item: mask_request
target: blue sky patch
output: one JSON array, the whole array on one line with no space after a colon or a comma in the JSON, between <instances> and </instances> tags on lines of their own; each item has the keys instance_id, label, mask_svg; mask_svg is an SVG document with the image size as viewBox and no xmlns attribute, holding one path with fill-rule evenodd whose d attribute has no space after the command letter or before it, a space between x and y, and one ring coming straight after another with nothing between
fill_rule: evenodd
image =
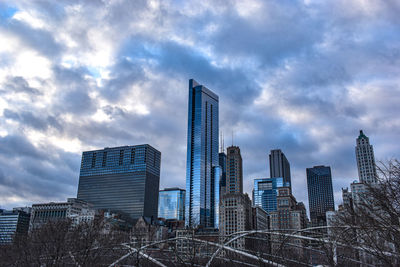
<instances>
[{"instance_id":1,"label":"blue sky patch","mask_svg":"<svg viewBox=\"0 0 400 267\"><path fill-rule=\"evenodd\" d=\"M3 5L5 4L0 4L0 21L4 21L9 19L13 17L14 15L18 10L17 8L9 6Z\"/></svg>"}]
</instances>

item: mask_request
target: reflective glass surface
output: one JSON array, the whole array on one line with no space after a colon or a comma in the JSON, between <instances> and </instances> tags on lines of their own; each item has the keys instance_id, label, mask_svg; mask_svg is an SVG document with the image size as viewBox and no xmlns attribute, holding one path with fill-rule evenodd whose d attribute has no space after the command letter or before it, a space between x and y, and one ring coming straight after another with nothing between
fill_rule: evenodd
<instances>
[{"instance_id":1,"label":"reflective glass surface","mask_svg":"<svg viewBox=\"0 0 400 267\"><path fill-rule=\"evenodd\" d=\"M259 206L263 208L266 212L277 211L277 202L278 188L284 186L283 179L282 177L276 177L274 178L263 178L254 180L253 201L255 206Z\"/></svg>"},{"instance_id":2,"label":"reflective glass surface","mask_svg":"<svg viewBox=\"0 0 400 267\"><path fill-rule=\"evenodd\" d=\"M219 179L213 175L213 167L219 166L218 149L218 96L205 87L191 79L189 82L188 125L187 160L186 193L186 210L185 223L187 226L194 227L201 225L205 227L215 227L216 210L215 203L216 186L219 192ZM214 183L218 183L217 187Z\"/></svg>"},{"instance_id":3,"label":"reflective glass surface","mask_svg":"<svg viewBox=\"0 0 400 267\"><path fill-rule=\"evenodd\" d=\"M185 190L178 189L174 190L170 190L166 189L159 192L159 196L158 217L168 219L184 220L185 204Z\"/></svg>"},{"instance_id":4,"label":"reflective glass surface","mask_svg":"<svg viewBox=\"0 0 400 267\"><path fill-rule=\"evenodd\" d=\"M24 212L14 211L0 211L0 244L12 243L14 236L18 233L23 234L27 234L29 225L29 215Z\"/></svg>"},{"instance_id":5,"label":"reflective glass surface","mask_svg":"<svg viewBox=\"0 0 400 267\"><path fill-rule=\"evenodd\" d=\"M214 224L213 228L219 228L219 211L220 191L220 185L221 181L222 173L221 167L217 166L214 166L213 169L214 190L214 192L213 199L211 200L213 204L213 209L214 209L212 213L214 216L212 219Z\"/></svg>"},{"instance_id":6,"label":"reflective glass surface","mask_svg":"<svg viewBox=\"0 0 400 267\"><path fill-rule=\"evenodd\" d=\"M315 225L326 224L326 211L334 211L334 200L332 183L331 170L329 166L314 166L316 167L306 169L307 177L308 196L309 202L310 216L311 222Z\"/></svg>"},{"instance_id":7,"label":"reflective glass surface","mask_svg":"<svg viewBox=\"0 0 400 267\"><path fill-rule=\"evenodd\" d=\"M142 216L157 218L161 153L149 145L139 145L137 146L129 146L110 148L99 150L83 152L81 166L77 197L94 205L95 209L105 209L126 214L133 218L138 218Z\"/></svg>"}]
</instances>

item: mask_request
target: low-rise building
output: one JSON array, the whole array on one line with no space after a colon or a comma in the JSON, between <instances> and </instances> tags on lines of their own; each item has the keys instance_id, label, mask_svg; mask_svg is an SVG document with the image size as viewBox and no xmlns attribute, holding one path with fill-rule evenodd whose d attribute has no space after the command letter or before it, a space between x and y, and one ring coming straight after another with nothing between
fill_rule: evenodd
<instances>
[{"instance_id":1,"label":"low-rise building","mask_svg":"<svg viewBox=\"0 0 400 267\"><path fill-rule=\"evenodd\" d=\"M164 225L162 221L152 220L152 218L145 217L141 217L136 220L132 229L131 234L131 238L135 243L138 248L144 245L150 244L151 242L164 240L168 238L168 228Z\"/></svg>"},{"instance_id":2,"label":"low-rise building","mask_svg":"<svg viewBox=\"0 0 400 267\"><path fill-rule=\"evenodd\" d=\"M186 229L180 229L176 230L176 237L177 239L175 243L177 255L182 259L187 260L193 260L193 257L208 258L216 251L216 247L205 243L206 242L219 243L219 233L217 229L209 228L204 228L190 229ZM200 240L205 241L203 244Z\"/></svg>"},{"instance_id":3,"label":"low-rise building","mask_svg":"<svg viewBox=\"0 0 400 267\"><path fill-rule=\"evenodd\" d=\"M164 190L160 190L159 192L158 213L158 217L163 218L167 220L185 220L185 190L175 187L173 188L165 188Z\"/></svg>"},{"instance_id":4,"label":"low-rise building","mask_svg":"<svg viewBox=\"0 0 400 267\"><path fill-rule=\"evenodd\" d=\"M24 235L28 233L30 214L23 211L15 209L11 211L4 210L0 210L0 245L4 244L8 244L12 243L16 235Z\"/></svg>"},{"instance_id":5,"label":"low-rise building","mask_svg":"<svg viewBox=\"0 0 400 267\"><path fill-rule=\"evenodd\" d=\"M269 220L270 218L268 214L265 210L258 206L253 206L252 209L252 230L265 231L269 230L269 224L270 224ZM270 235L267 233L259 233L251 235L255 238L252 239L251 249L254 251L262 252L266 253L270 253Z\"/></svg>"},{"instance_id":6,"label":"low-rise building","mask_svg":"<svg viewBox=\"0 0 400 267\"><path fill-rule=\"evenodd\" d=\"M72 219L74 226L83 222L89 222L94 220L95 214L95 209L92 208L92 205L82 200L74 198L68 198L66 202L60 202L56 203L54 202L38 204L32 204L32 210L30 220L29 230L31 231L36 228L41 226L49 221L53 221L65 219Z\"/></svg>"}]
</instances>

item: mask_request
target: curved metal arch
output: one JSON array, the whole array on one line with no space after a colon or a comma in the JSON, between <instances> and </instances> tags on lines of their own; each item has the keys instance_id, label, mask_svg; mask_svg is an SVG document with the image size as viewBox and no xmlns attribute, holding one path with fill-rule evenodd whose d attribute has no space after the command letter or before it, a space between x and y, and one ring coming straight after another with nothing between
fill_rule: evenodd
<instances>
[{"instance_id":1,"label":"curved metal arch","mask_svg":"<svg viewBox=\"0 0 400 267\"><path fill-rule=\"evenodd\" d=\"M326 243L334 243L344 247L348 247L348 245L343 244L330 240L324 238L320 238L306 237L301 235L297 235L294 233L308 232L312 230L332 228L350 228L343 226L344 227L330 226L321 226L317 227L313 227L301 229L294 231L290 234L286 233L282 233L279 231L289 231L287 230L274 231L266 230L260 230L242 231L234 233L228 236L236 236L221 244L194 238L186 237L177 237L160 241L156 241L141 247L137 249L129 247L134 250L125 255L110 265L110 267L115 266L118 262L132 254L138 252L144 257L150 260L155 259L140 251L148 247L163 243L175 241L180 239L185 240L194 241L218 247L217 251L215 251L208 262L206 266L209 267L214 259L220 252L223 249L257 260L260 260L265 263L270 264L274 264L278 266L284 267L284 265L268 260L264 259L240 250L235 249L227 245L236 240L243 237L254 234L258 233L263 234L267 234L278 235L307 240L314 241L318 241ZM363 251L370 252L370 249L363 247L356 246L352 246L352 248ZM385 252L386 255L399 256L398 254L390 252ZM166 266L159 262L153 262L160 266ZM127 245L131 243L124 243L120 245Z\"/></svg>"},{"instance_id":2,"label":"curved metal arch","mask_svg":"<svg viewBox=\"0 0 400 267\"><path fill-rule=\"evenodd\" d=\"M323 238L321 239L292 234L282 233L277 231L263 230L252 230L248 231L242 231L231 234L230 236L240 234L230 239L224 243L224 246L218 248L216 252L212 256L206 265L206 267L209 267L213 260L220 252L225 246L238 239L244 237L248 235L257 233L266 234L280 235L285 236L312 241L318 241L326 243L332 243L346 247L348 247L348 245L329 240ZM312 227L308 228L300 229L294 232L297 233L312 230L320 229L335 228L349 228L345 226L341 227L331 226L320 226L318 227ZM371 249L366 248L357 246L352 246L352 248L368 252L371 252ZM390 252L384 252L384 254L391 255L399 256L400 255ZM285 230L280 230L283 231Z\"/></svg>"}]
</instances>

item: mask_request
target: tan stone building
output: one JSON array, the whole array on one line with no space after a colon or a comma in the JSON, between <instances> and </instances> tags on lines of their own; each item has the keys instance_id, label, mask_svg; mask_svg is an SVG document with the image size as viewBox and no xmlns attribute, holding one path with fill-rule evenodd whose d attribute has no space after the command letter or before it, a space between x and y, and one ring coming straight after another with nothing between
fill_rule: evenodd
<instances>
[{"instance_id":1,"label":"tan stone building","mask_svg":"<svg viewBox=\"0 0 400 267\"><path fill-rule=\"evenodd\" d=\"M297 202L295 197L292 194L290 187L283 187L278 189L277 204L277 210L270 213L270 227L271 231L275 230L279 230L280 233L298 234L301 235L301 232L297 232L297 231L307 227L307 218L305 206L302 202ZM271 243L272 253L276 250L281 248L281 242L287 243L288 247L294 250L298 253L304 253L303 249L300 248L304 245L304 240L297 238L289 238L277 235L271 235Z\"/></svg>"},{"instance_id":2,"label":"tan stone building","mask_svg":"<svg viewBox=\"0 0 400 267\"><path fill-rule=\"evenodd\" d=\"M232 237L231 235L237 232L251 230L252 227L251 202L247 194L235 193L229 193L224 195L221 199L220 204L220 218L219 225L220 242L224 243ZM249 245L245 238L241 238L231 243L230 246L236 248L241 249L246 249Z\"/></svg>"}]
</instances>

